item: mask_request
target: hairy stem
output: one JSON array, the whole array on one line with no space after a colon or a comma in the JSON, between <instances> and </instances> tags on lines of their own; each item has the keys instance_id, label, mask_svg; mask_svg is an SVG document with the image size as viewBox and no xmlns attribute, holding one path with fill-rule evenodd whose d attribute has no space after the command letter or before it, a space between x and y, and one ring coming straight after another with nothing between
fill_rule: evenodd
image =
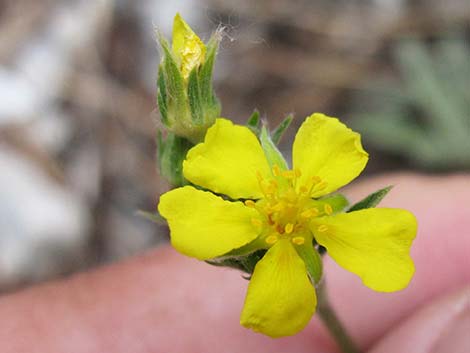
<instances>
[{"instance_id":1,"label":"hairy stem","mask_svg":"<svg viewBox=\"0 0 470 353\"><path fill-rule=\"evenodd\" d=\"M322 280L317 288L317 295L318 299L317 312L323 322L338 345L344 353L360 353L359 349L356 346L338 317L335 311L332 307L329 302L324 280Z\"/></svg>"}]
</instances>

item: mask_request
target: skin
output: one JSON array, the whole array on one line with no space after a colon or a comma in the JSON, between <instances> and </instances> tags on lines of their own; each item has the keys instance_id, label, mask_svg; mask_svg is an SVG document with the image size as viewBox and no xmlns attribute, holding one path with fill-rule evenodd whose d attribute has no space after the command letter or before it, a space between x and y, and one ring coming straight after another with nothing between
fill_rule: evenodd
<instances>
[{"instance_id":1,"label":"skin","mask_svg":"<svg viewBox=\"0 0 470 353\"><path fill-rule=\"evenodd\" d=\"M202 262L182 256L166 245L135 258L61 280L40 285L0 297L0 340L3 353L16 352L83 353L98 352L177 352L301 352L333 353L339 351L316 316L298 336L273 340L245 329L239 325L239 318L248 282L236 271L213 267ZM470 216L468 212L470 197L470 175L436 177L396 174L361 181L343 191L352 200L357 200L385 185L394 184L394 188L380 206L407 208L418 218L418 235L413 245L411 253L416 265L416 273L408 288L396 293L377 293L363 286L358 278L327 259L325 267L331 301L360 347L373 353L397 352L434 353L444 352L452 344L466 344L465 337L470 320ZM449 351L460 353L459 348Z\"/></svg>"}]
</instances>

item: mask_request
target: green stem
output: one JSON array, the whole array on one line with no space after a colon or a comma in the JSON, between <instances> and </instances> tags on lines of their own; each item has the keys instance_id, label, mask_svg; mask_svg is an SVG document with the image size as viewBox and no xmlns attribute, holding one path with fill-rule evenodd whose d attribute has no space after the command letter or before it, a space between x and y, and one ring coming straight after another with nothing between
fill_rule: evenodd
<instances>
[{"instance_id":1,"label":"green stem","mask_svg":"<svg viewBox=\"0 0 470 353\"><path fill-rule=\"evenodd\" d=\"M356 346L347 332L345 328L339 319L336 313L330 304L328 300L327 292L325 286L325 282L324 280L320 282L317 288L317 295L318 299L317 312L324 324L330 332L333 337L338 345L344 353L360 353L359 349Z\"/></svg>"}]
</instances>

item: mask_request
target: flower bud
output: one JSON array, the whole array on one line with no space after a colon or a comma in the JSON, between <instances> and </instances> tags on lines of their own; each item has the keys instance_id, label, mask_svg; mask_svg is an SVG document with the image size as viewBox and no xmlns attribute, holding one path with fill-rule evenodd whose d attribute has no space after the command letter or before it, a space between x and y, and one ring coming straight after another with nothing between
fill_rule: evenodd
<instances>
[{"instance_id":1,"label":"flower bud","mask_svg":"<svg viewBox=\"0 0 470 353\"><path fill-rule=\"evenodd\" d=\"M220 32L215 32L206 46L178 13L174 18L172 48L163 36L159 35L159 41L162 52L162 59L159 69L157 85L158 85L157 99L162 121L166 128L177 136L185 138L194 144L201 142L205 135L206 131L220 114L220 104L213 91L212 82L212 72L216 54L220 40Z\"/></svg>"}]
</instances>

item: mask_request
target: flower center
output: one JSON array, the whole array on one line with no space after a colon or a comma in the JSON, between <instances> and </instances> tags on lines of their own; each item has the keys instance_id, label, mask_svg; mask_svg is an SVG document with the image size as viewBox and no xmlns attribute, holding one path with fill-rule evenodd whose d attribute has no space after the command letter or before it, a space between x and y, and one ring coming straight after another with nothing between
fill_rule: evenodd
<instances>
[{"instance_id":1,"label":"flower center","mask_svg":"<svg viewBox=\"0 0 470 353\"><path fill-rule=\"evenodd\" d=\"M282 170L275 164L272 170L273 178L265 179L258 172L258 179L259 185L264 197L256 202L252 200L244 201L247 206L255 208L260 214L260 218L253 218L252 221L255 226L259 226L264 230L261 236L267 245L271 246L276 243L279 239L288 238L294 245L302 245L307 241L311 241L312 237L308 226L311 219L325 214L330 215L333 211L331 205L313 200L310 195L315 191L323 189L328 185L318 177L312 177L300 184L301 171L297 169L291 170Z\"/></svg>"}]
</instances>

